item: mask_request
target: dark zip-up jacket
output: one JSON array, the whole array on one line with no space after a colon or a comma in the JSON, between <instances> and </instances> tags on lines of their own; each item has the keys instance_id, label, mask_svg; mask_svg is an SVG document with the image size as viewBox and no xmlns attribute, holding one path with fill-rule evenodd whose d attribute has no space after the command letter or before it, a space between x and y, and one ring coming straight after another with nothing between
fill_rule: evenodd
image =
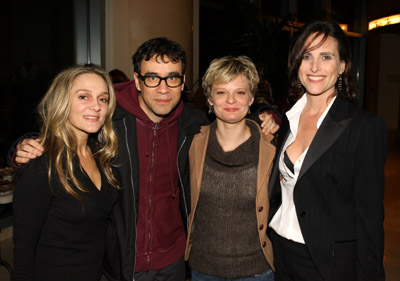
<instances>
[{"instance_id":1,"label":"dark zip-up jacket","mask_svg":"<svg viewBox=\"0 0 400 281\"><path fill-rule=\"evenodd\" d=\"M115 228L110 227L108 235L107 255L105 261L105 275L111 280L133 280L134 272L136 264L136 250L137 230L136 226L138 213L139 199L139 165L137 136L136 117L118 106L113 119L114 128L118 136L119 144L119 151L117 160L118 168L121 178L121 185L123 188L120 195L120 199L115 208L113 216L114 219L113 224ZM190 197L189 165L188 152L194 135L200 131L200 127L208 123L205 113L197 109L192 104L185 104L178 120L177 153L177 166L179 181L180 209L186 232L187 230L187 224L188 210L190 210ZM133 84L127 86L131 88L132 94L137 94ZM118 87L116 87L117 100L118 98ZM119 252L115 250L119 248Z\"/></svg>"}]
</instances>

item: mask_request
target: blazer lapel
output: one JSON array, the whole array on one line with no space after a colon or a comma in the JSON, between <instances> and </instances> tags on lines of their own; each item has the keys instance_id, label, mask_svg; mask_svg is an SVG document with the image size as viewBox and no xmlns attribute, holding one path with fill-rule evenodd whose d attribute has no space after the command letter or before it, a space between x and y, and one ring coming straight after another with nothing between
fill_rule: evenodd
<instances>
[{"instance_id":1,"label":"blazer lapel","mask_svg":"<svg viewBox=\"0 0 400 281\"><path fill-rule=\"evenodd\" d=\"M257 195L261 191L265 181L271 178L270 174L265 171L271 172L276 150L275 146L271 144L273 137L272 135L264 135L261 130L259 126L257 126L260 135L259 152L259 160L257 171ZM248 120L248 122L252 122L256 124L254 121Z\"/></svg>"},{"instance_id":2,"label":"blazer lapel","mask_svg":"<svg viewBox=\"0 0 400 281\"><path fill-rule=\"evenodd\" d=\"M338 96L335 101L325 118L317 132L310 146L306 156L303 163L299 176L297 180L299 181L304 174L309 170L316 161L319 158L332 146L343 132L350 122L357 108L343 98Z\"/></svg>"},{"instance_id":3,"label":"blazer lapel","mask_svg":"<svg viewBox=\"0 0 400 281\"><path fill-rule=\"evenodd\" d=\"M191 176L191 182L195 182L195 186L191 186L192 202L197 200L198 195L200 192L201 182L203 175L204 162L206 155L208 140L210 132L210 126L201 126L201 132L194 137L192 143L192 147L190 148L190 152L189 156L192 167L190 167L191 173L190 178Z\"/></svg>"}]
</instances>

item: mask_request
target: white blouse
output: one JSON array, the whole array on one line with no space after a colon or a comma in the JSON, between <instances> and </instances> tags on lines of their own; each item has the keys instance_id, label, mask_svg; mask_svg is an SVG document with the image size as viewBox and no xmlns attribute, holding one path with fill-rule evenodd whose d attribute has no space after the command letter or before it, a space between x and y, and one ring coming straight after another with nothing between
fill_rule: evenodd
<instances>
[{"instance_id":1,"label":"white blouse","mask_svg":"<svg viewBox=\"0 0 400 281\"><path fill-rule=\"evenodd\" d=\"M282 149L279 160L279 170L282 178L281 182L282 204L271 221L270 225L276 233L285 238L300 243L305 244L305 243L299 224L296 212L294 199L293 197L293 193L303 162L307 154L309 148L308 146L298 158L294 164L294 173L288 168L284 162L284 154L288 146L290 146L295 140L297 135L300 117L303 110L307 102L307 96L305 93L286 114L289 122L290 130L289 135ZM317 129L318 129L332 105L336 97L334 97L317 122Z\"/></svg>"}]
</instances>

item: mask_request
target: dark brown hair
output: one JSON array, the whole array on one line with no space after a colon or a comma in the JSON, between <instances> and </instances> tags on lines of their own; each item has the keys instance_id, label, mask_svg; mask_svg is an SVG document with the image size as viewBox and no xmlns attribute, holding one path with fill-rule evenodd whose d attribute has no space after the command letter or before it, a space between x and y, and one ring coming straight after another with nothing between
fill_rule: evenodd
<instances>
[{"instance_id":1,"label":"dark brown hair","mask_svg":"<svg viewBox=\"0 0 400 281\"><path fill-rule=\"evenodd\" d=\"M312 47L315 49L321 46L326 41L328 37L335 39L337 43L340 61L345 61L345 69L342 75L342 88L340 92L338 89L337 81L335 87L337 89L337 93L341 95L350 101L354 101L357 97L358 92L352 77L352 57L350 44L346 35L339 25L333 22L319 21L315 21L304 26L299 30L299 34L290 52L288 62L289 94L289 98L297 100L299 98L303 95L305 91L304 87L299 88L297 80L298 78L298 71L302 62L303 56L306 51L310 51L310 43L306 44L311 35L314 39L322 35L323 37L320 43Z\"/></svg>"},{"instance_id":2,"label":"dark brown hair","mask_svg":"<svg viewBox=\"0 0 400 281\"><path fill-rule=\"evenodd\" d=\"M132 57L132 62L134 67L134 71L140 75L141 75L141 60L150 61L155 55L157 60L159 59L163 62L171 61L174 63L182 62L182 75L185 74L186 66L186 54L181 45L164 37L160 37L151 39L143 43L138 49Z\"/></svg>"}]
</instances>

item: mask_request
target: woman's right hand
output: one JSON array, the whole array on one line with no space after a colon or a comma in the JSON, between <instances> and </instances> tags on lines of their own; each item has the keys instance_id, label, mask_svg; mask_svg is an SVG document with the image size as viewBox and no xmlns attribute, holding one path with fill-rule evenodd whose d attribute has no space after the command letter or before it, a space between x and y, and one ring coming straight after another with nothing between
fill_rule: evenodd
<instances>
[{"instance_id":1,"label":"woman's right hand","mask_svg":"<svg viewBox=\"0 0 400 281\"><path fill-rule=\"evenodd\" d=\"M15 162L19 165L28 163L31 159L34 159L42 155L42 154L44 150L43 146L40 144L38 139L24 139L22 142L17 145L17 149L15 155Z\"/></svg>"}]
</instances>

